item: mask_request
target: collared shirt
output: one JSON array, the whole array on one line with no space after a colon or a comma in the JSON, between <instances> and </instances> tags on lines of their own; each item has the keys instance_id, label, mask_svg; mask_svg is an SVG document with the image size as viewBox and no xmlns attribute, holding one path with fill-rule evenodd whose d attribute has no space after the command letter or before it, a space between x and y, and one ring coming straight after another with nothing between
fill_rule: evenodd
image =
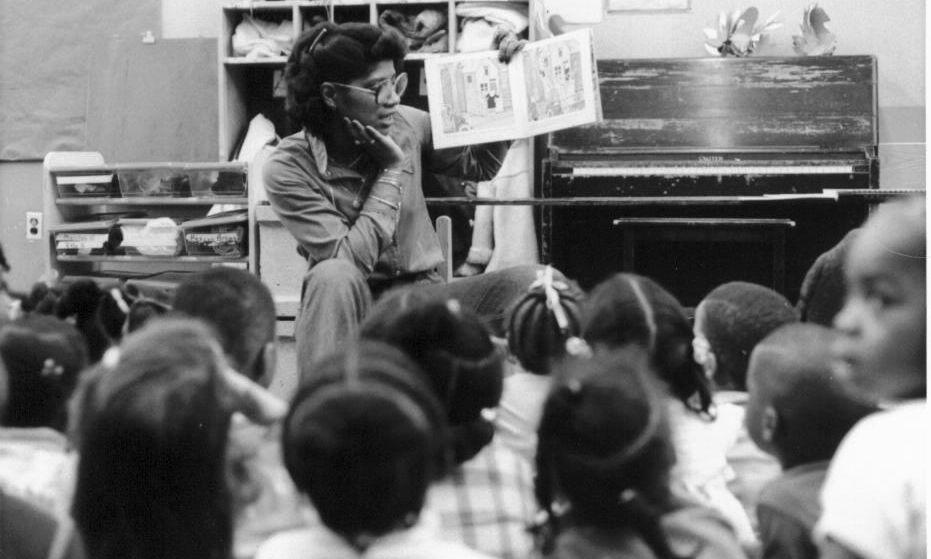
<instances>
[{"instance_id":1,"label":"collared shirt","mask_svg":"<svg viewBox=\"0 0 931 559\"><path fill-rule=\"evenodd\" d=\"M446 541L440 538L430 529L421 523L407 530L393 532L377 538L366 550L360 552L348 544L344 539L321 524L298 530L279 533L273 536L263 544L256 554L256 559L290 559L298 556L304 559L358 559L363 557L370 559L492 559L457 543Z\"/></svg>"},{"instance_id":2,"label":"collared shirt","mask_svg":"<svg viewBox=\"0 0 931 559\"><path fill-rule=\"evenodd\" d=\"M527 529L533 522L537 507L533 491L532 468L527 460L495 438L474 457L459 466L447 478L433 484L429 491L426 511L438 517L443 536L462 543L485 554L504 559L527 558L533 547L533 537Z\"/></svg>"},{"instance_id":3,"label":"collared shirt","mask_svg":"<svg viewBox=\"0 0 931 559\"><path fill-rule=\"evenodd\" d=\"M407 156L397 186L382 179L382 170L370 167L359 169L341 164L328 155L325 144L320 138L301 132L283 139L265 164L263 178L270 203L283 224L298 242L299 250L311 266L326 259L336 258L350 261L371 281L429 274L438 282L440 277L432 271L442 260L441 250L425 204L422 188L422 172L426 171L477 180L491 178L500 166L500 143L480 147L433 150L429 114L414 108L400 105L390 134Z\"/></svg>"}]
</instances>

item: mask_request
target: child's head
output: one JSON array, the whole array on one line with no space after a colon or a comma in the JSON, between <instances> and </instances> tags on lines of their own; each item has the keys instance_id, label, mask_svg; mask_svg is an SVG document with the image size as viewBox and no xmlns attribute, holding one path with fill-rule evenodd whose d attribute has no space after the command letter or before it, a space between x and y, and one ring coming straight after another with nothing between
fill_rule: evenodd
<instances>
[{"instance_id":1,"label":"child's head","mask_svg":"<svg viewBox=\"0 0 931 559\"><path fill-rule=\"evenodd\" d=\"M275 342L276 312L273 298L269 290L258 277L246 271L228 267L217 267L194 274L179 284L174 297L174 310L205 321L216 332L218 339L232 366L246 376L267 386L274 372L275 364Z\"/></svg>"},{"instance_id":2,"label":"child's head","mask_svg":"<svg viewBox=\"0 0 931 559\"><path fill-rule=\"evenodd\" d=\"M222 377L226 364L221 351L206 327L196 321L157 319L124 340L118 359L102 364L82 419L79 466L72 512L90 556L99 559L126 557L227 557L231 554L232 516L226 477L225 458L232 405Z\"/></svg>"},{"instance_id":3,"label":"child's head","mask_svg":"<svg viewBox=\"0 0 931 559\"><path fill-rule=\"evenodd\" d=\"M767 287L749 282L736 281L723 284L709 292L696 308L694 323L694 348L696 359L703 367L707 376L713 379L718 387L746 391L746 369L754 346L767 335L778 327L798 320L798 312L784 296Z\"/></svg>"},{"instance_id":4,"label":"child's head","mask_svg":"<svg viewBox=\"0 0 931 559\"><path fill-rule=\"evenodd\" d=\"M876 409L874 405L856 397L832 372L830 347L838 335L824 326L798 322L779 328L761 341L753 351L748 372L749 399L746 408L745 420L750 436L761 449L777 457L784 468L831 458L842 439L855 423Z\"/></svg>"},{"instance_id":5,"label":"child's head","mask_svg":"<svg viewBox=\"0 0 931 559\"><path fill-rule=\"evenodd\" d=\"M295 43L285 70L287 85L287 107L291 117L314 134L318 134L320 126L338 113L380 129L382 125L374 117L382 101L381 94L367 93L344 86L382 89L390 78L403 69L403 60L407 50L403 37L395 31L364 23L337 23L319 23L301 35ZM403 84L393 83L393 94L401 95L407 78Z\"/></svg>"},{"instance_id":6,"label":"child's head","mask_svg":"<svg viewBox=\"0 0 931 559\"><path fill-rule=\"evenodd\" d=\"M676 298L656 282L646 277L628 273L619 273L602 282L591 291L584 307L583 337L596 350L621 348L631 344L639 345L649 353L653 367L673 395L694 411L707 413L711 405L710 383L699 366L693 359L692 328L685 311Z\"/></svg>"},{"instance_id":7,"label":"child's head","mask_svg":"<svg viewBox=\"0 0 931 559\"><path fill-rule=\"evenodd\" d=\"M2 425L13 427L49 427L64 432L67 422L67 402L77 383L79 373L87 364L87 353L83 338L76 328L69 323L47 315L26 314L5 326L0 332L0 356L8 372L9 382L9 396L5 412L2 417Z\"/></svg>"},{"instance_id":8,"label":"child's head","mask_svg":"<svg viewBox=\"0 0 931 559\"><path fill-rule=\"evenodd\" d=\"M584 295L577 285L552 278L552 270L548 269L510 309L507 321L507 338L510 351L518 360L525 371L538 374L547 374L553 362L567 355L567 341L571 338L581 336L581 303Z\"/></svg>"},{"instance_id":9,"label":"child's head","mask_svg":"<svg viewBox=\"0 0 931 559\"><path fill-rule=\"evenodd\" d=\"M617 530L627 527L636 531L651 545L665 549L656 515L674 507L669 487L669 474L675 460L661 387L651 372L645 358L637 358L638 347L616 352L603 352L590 359L571 359L559 364L556 373L557 380L545 403L538 433L535 491L540 504L554 519L554 505L567 500L571 517L578 524Z\"/></svg>"},{"instance_id":10,"label":"child's head","mask_svg":"<svg viewBox=\"0 0 931 559\"><path fill-rule=\"evenodd\" d=\"M323 358L317 365L315 380L302 386L294 397L282 431L284 462L297 487L310 497L324 524L361 551L375 538L392 531L412 526L419 516L429 483L437 476L436 457L443 447L444 419L439 404L426 387L415 364L398 349L376 342L361 342Z\"/></svg>"},{"instance_id":11,"label":"child's head","mask_svg":"<svg viewBox=\"0 0 931 559\"><path fill-rule=\"evenodd\" d=\"M860 389L878 399L926 398L926 212L924 196L883 204L867 221L863 230L854 241L847 255L845 272L847 291L844 307L835 318L835 326L842 336L834 346L836 370Z\"/></svg>"},{"instance_id":12,"label":"child's head","mask_svg":"<svg viewBox=\"0 0 931 559\"><path fill-rule=\"evenodd\" d=\"M493 434L493 425L482 416L482 410L498 406L503 387L503 355L492 342L490 332L477 316L454 300L427 300L396 314L393 321L379 321L373 325L364 325L360 335L365 339L384 341L400 349L417 363L426 376L433 391L444 408L453 431L453 452L458 463L473 456L490 441Z\"/></svg>"}]
</instances>

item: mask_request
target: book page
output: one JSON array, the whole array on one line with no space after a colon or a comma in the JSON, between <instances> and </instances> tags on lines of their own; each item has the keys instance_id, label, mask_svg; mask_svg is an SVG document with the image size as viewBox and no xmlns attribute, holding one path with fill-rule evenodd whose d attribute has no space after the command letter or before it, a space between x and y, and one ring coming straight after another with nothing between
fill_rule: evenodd
<instances>
[{"instance_id":1,"label":"book page","mask_svg":"<svg viewBox=\"0 0 931 559\"><path fill-rule=\"evenodd\" d=\"M425 60L425 67L434 147L441 148L520 138L527 135L525 109L522 95L517 97L512 89L512 76L521 74L519 56L515 56L509 64L500 63L497 51L478 52L432 58Z\"/></svg>"},{"instance_id":2,"label":"book page","mask_svg":"<svg viewBox=\"0 0 931 559\"><path fill-rule=\"evenodd\" d=\"M530 136L597 121L600 113L600 96L597 96L595 70L593 65L591 29L586 28L534 43L524 54L524 79L528 92L527 100Z\"/></svg>"},{"instance_id":3,"label":"book page","mask_svg":"<svg viewBox=\"0 0 931 559\"><path fill-rule=\"evenodd\" d=\"M499 62L497 50L429 58L424 62L431 117L434 147L440 148L522 138L595 121L600 113L595 88L595 71L593 63L591 29L584 29L529 44L507 64Z\"/></svg>"}]
</instances>

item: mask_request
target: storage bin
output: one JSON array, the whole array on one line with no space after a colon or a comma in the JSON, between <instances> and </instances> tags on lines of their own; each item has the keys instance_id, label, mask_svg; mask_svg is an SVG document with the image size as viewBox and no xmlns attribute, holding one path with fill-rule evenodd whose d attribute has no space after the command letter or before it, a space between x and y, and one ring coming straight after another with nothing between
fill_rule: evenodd
<instances>
[{"instance_id":1,"label":"storage bin","mask_svg":"<svg viewBox=\"0 0 931 559\"><path fill-rule=\"evenodd\" d=\"M117 174L121 193L125 197L191 197L191 190L189 178L183 170L175 166L170 166L146 165L148 166L126 167L117 170Z\"/></svg>"},{"instance_id":2,"label":"storage bin","mask_svg":"<svg viewBox=\"0 0 931 559\"><path fill-rule=\"evenodd\" d=\"M151 219L147 218L133 219L120 219L117 224L121 229L123 238L120 246L122 253L128 255L159 256L172 257L182 254L184 247L181 235L181 230L176 222L169 217Z\"/></svg>"},{"instance_id":3,"label":"storage bin","mask_svg":"<svg viewBox=\"0 0 931 559\"><path fill-rule=\"evenodd\" d=\"M246 192L246 168L244 163L156 163L154 164L135 164L131 166L118 166L117 171L120 190L123 196L130 197L146 196L151 197L185 197L244 196Z\"/></svg>"},{"instance_id":4,"label":"storage bin","mask_svg":"<svg viewBox=\"0 0 931 559\"><path fill-rule=\"evenodd\" d=\"M184 243L187 254L191 256L219 256L231 258L241 258L247 254L247 226L248 220L246 212L236 212L231 214L219 214L201 219L192 220L182 223L181 227L183 231Z\"/></svg>"},{"instance_id":5,"label":"storage bin","mask_svg":"<svg viewBox=\"0 0 931 559\"><path fill-rule=\"evenodd\" d=\"M247 175L245 163L221 163L219 164L194 164L186 166L186 171L189 176L191 195L195 197L230 196L246 196Z\"/></svg>"},{"instance_id":6,"label":"storage bin","mask_svg":"<svg viewBox=\"0 0 931 559\"><path fill-rule=\"evenodd\" d=\"M115 218L110 220L62 224L50 227L49 230L53 237L57 256L90 255L107 255L106 244L112 227L116 222Z\"/></svg>"},{"instance_id":7,"label":"storage bin","mask_svg":"<svg viewBox=\"0 0 931 559\"><path fill-rule=\"evenodd\" d=\"M119 186L113 171L97 169L80 169L78 170L55 170L51 172L59 197L66 198L89 197L114 197L120 195Z\"/></svg>"}]
</instances>

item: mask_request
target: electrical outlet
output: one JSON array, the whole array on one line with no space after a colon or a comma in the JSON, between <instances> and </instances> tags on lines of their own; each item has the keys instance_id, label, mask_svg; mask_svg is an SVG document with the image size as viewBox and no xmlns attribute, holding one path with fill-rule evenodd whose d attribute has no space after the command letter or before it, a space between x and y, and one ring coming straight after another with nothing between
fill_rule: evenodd
<instances>
[{"instance_id":1,"label":"electrical outlet","mask_svg":"<svg viewBox=\"0 0 931 559\"><path fill-rule=\"evenodd\" d=\"M42 212L26 212L26 240L40 240L42 237Z\"/></svg>"}]
</instances>

